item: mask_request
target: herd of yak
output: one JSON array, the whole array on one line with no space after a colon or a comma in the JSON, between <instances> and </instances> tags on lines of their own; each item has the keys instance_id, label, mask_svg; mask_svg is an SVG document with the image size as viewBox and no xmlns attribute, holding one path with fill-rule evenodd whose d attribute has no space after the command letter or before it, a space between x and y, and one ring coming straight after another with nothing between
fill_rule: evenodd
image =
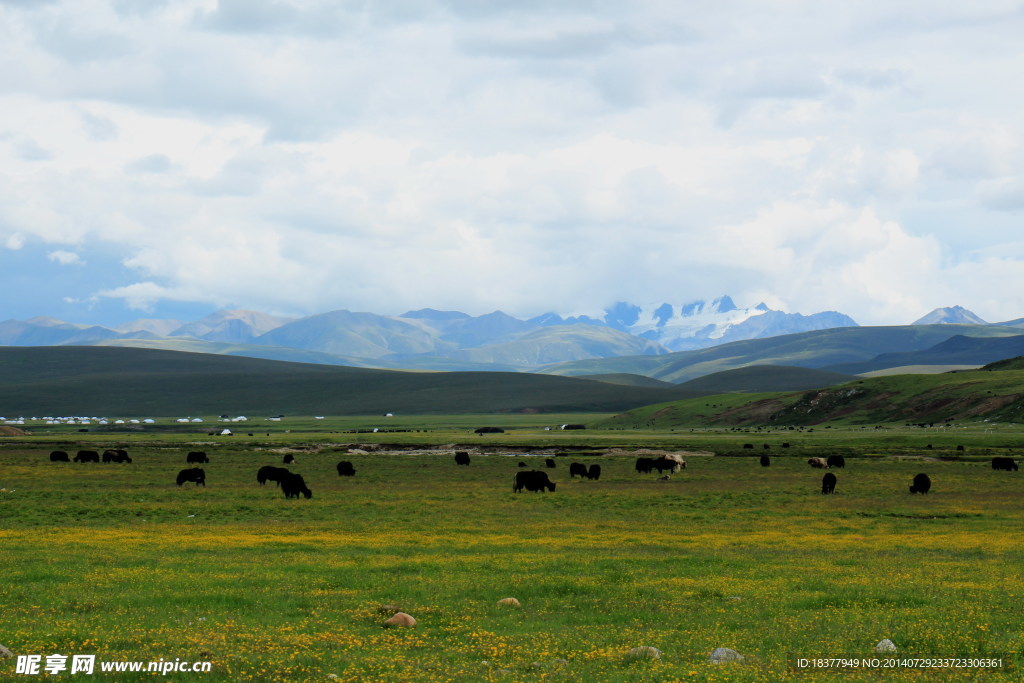
<instances>
[{"instance_id":1,"label":"herd of yak","mask_svg":"<svg viewBox=\"0 0 1024 683\"><path fill-rule=\"evenodd\" d=\"M300 474L292 472L285 468L267 465L257 471L257 482L262 486L268 481L277 483L287 498L312 497L312 493ZM535 492L555 491L556 486L544 471L518 471L513 482L514 493L524 490ZM686 467L686 462L675 454L656 458L637 457L634 467L638 473L651 473L656 469L660 475L667 470L671 473ZM122 449L108 449L101 454L92 450L79 450L73 459L74 462L132 463L128 453ZM598 481L602 468L597 464L571 463L569 469L570 478L577 477ZM180 471L175 479L178 486L191 482L205 487L205 471L199 467L190 467ZM839 454L827 458L813 457L806 462L813 468L829 469L845 467L845 458ZM930 477L923 472L914 476L909 492L927 494L931 487ZM994 457L991 462L992 470L1018 471L1018 464L1010 457ZM837 476L830 472L823 475L821 494L833 494L837 483ZM186 457L186 463L194 465L211 462L204 451L192 451ZM340 461L336 467L339 476L354 476L356 471L350 461ZM50 462L69 462L73 460L66 451L53 451L50 455ZM469 466L471 460L468 451L455 452L455 465ZM762 467L770 467L771 461L768 455L762 455L759 462ZM555 459L547 458L544 463L547 468L556 468ZM284 455L283 464L293 464L294 455ZM519 468L528 467L527 463L520 461Z\"/></svg>"}]
</instances>

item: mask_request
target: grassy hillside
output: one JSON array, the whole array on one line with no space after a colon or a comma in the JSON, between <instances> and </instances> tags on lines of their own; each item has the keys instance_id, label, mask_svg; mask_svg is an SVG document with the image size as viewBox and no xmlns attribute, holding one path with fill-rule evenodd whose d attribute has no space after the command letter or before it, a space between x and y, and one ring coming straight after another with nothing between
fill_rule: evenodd
<instances>
[{"instance_id":1,"label":"grassy hillside","mask_svg":"<svg viewBox=\"0 0 1024 683\"><path fill-rule=\"evenodd\" d=\"M990 363L983 367L982 370L991 371L1016 370L1024 370L1024 355L1012 358L1006 359Z\"/></svg>"},{"instance_id":2,"label":"grassy hillside","mask_svg":"<svg viewBox=\"0 0 1024 683\"><path fill-rule=\"evenodd\" d=\"M707 394L715 394L737 392L763 392L804 390L835 385L858 379L854 376L821 370L789 366L759 365L729 370L701 377L679 384L679 387Z\"/></svg>"},{"instance_id":3,"label":"grassy hillside","mask_svg":"<svg viewBox=\"0 0 1024 683\"><path fill-rule=\"evenodd\" d=\"M679 387L677 385L641 375L626 373L612 373L608 374L580 376L581 378L631 386L639 386L668 388Z\"/></svg>"},{"instance_id":4,"label":"grassy hillside","mask_svg":"<svg viewBox=\"0 0 1024 683\"><path fill-rule=\"evenodd\" d=\"M543 327L523 334L515 339L479 347L449 351L442 355L447 358L470 361L476 363L495 363L523 368L539 366L568 359L602 358L611 356L664 354L667 350L658 343L630 335L612 328L581 324ZM392 357L400 361L400 357Z\"/></svg>"},{"instance_id":5,"label":"grassy hillside","mask_svg":"<svg viewBox=\"0 0 1024 683\"><path fill-rule=\"evenodd\" d=\"M968 335L976 337L1000 337L1020 334L1016 328L967 325L914 325L903 326L838 328L779 336L771 338L740 341L706 349L674 353L655 357L633 357L589 360L558 364L544 368L544 372L562 375L578 375L617 372L630 372L673 382L680 382L721 371L753 365L785 365L819 369L844 363L868 361L883 353L902 352L927 349L956 335Z\"/></svg>"},{"instance_id":6,"label":"grassy hillside","mask_svg":"<svg viewBox=\"0 0 1024 683\"><path fill-rule=\"evenodd\" d=\"M339 414L362 415L390 412L410 414L490 413L527 411L548 412L612 412L669 398L695 395L687 390L615 385L592 380L517 373L478 372L420 373L310 364L162 350L101 347L1 347L0 352L0 415L109 415L132 416L219 414Z\"/></svg>"},{"instance_id":7,"label":"grassy hillside","mask_svg":"<svg viewBox=\"0 0 1024 683\"><path fill-rule=\"evenodd\" d=\"M84 344L90 346L108 346L157 349L237 356L282 361L383 369L427 371L472 371L511 372L520 371L519 367L495 363L477 363L470 361L444 358L432 356L424 357L413 357L400 361L383 358L365 358L339 355L286 347L266 346L251 344L215 342L205 340L168 338L164 339L114 339Z\"/></svg>"},{"instance_id":8,"label":"grassy hillside","mask_svg":"<svg viewBox=\"0 0 1024 683\"><path fill-rule=\"evenodd\" d=\"M902 366L949 366L980 365L1019 355L1024 352L1024 335L983 338L966 336L958 334L927 349L916 351L881 354L869 361L832 366L830 370L852 374L860 374Z\"/></svg>"},{"instance_id":9,"label":"grassy hillside","mask_svg":"<svg viewBox=\"0 0 1024 683\"><path fill-rule=\"evenodd\" d=\"M839 386L807 392L762 394L753 397L739 394L719 395L642 407L611 418L597 426L606 428L642 426L660 428L674 428L701 425L786 425L910 423L941 423L948 420L982 420L1024 422L1024 368L997 372L981 370L935 375L900 375L858 380Z\"/></svg>"}]
</instances>

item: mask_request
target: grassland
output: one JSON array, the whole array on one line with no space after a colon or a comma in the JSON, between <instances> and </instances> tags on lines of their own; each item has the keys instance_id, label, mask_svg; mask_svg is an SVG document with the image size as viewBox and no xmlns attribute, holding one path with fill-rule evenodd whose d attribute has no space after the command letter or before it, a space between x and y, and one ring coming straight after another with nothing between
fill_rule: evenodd
<instances>
[{"instance_id":1,"label":"grassland","mask_svg":"<svg viewBox=\"0 0 1024 683\"><path fill-rule=\"evenodd\" d=\"M172 680L293 681L317 680L502 681L834 680L835 674L794 673L786 666L790 655L873 656L873 644L890 637L905 656L1002 656L1012 667L984 679L1019 680L1024 644L1024 513L1020 473L991 471L988 456L1020 453L1021 431L1005 425L831 430L544 431L548 417L504 417L505 434L478 437L470 430L499 417L392 418L389 432L351 434L380 422L364 417L249 425L255 436L211 437L191 427L136 433L77 433L67 426L35 431L32 436L0 439L0 544L4 548L0 642L19 654L98 654L103 660L209 659L213 673L174 676ZM630 449L642 447L693 451L687 470L666 481L635 474ZM278 463L289 451L315 496L287 501L277 489L254 482L258 466ZM547 494L513 494L511 484L520 459L534 464L560 449L572 453L550 472L559 489ZM53 464L46 459L52 448L127 446L135 462L129 465ZM853 672L842 680L974 680L978 671ZM806 467L808 454L846 453L835 497L818 494L821 472ZM209 452L206 489L172 484L188 449ZM379 605L396 604L420 621L414 630L384 630ZM569 480L566 467L575 457L602 464L601 481ZM775 462L767 469L742 454L744 441L770 442ZM704 660L715 647L730 647L747 656L742 664L712 665ZM933 477L932 494L912 497L906 485L921 470ZM627 661L626 651L647 644L665 652L661 661ZM456 468L450 454L455 447L472 450L472 466ZM333 468L340 458L354 462L358 475L340 479ZM522 609L499 609L497 599L518 597ZM13 673L14 662L0 659L0 678ZM119 675L116 680L155 680L151 674ZM586 423L586 415L563 415L558 420ZM920 451L923 440L936 441L933 451Z\"/></svg>"},{"instance_id":2,"label":"grassland","mask_svg":"<svg viewBox=\"0 0 1024 683\"><path fill-rule=\"evenodd\" d=\"M983 420L1024 423L1024 370L1016 369L994 370L982 369L934 375L897 375L862 379L817 391L755 394L726 394L662 403L631 410L600 424L606 427L680 428L691 425L868 425L898 422L939 423L948 421Z\"/></svg>"},{"instance_id":3,"label":"grassland","mask_svg":"<svg viewBox=\"0 0 1024 683\"><path fill-rule=\"evenodd\" d=\"M178 351L104 347L0 347L0 416L45 415L110 415L141 417L230 413L263 416L280 414L335 415L429 414L603 411L618 411L650 403L697 395L678 387L623 386L576 378L508 372L412 372L289 362Z\"/></svg>"}]
</instances>

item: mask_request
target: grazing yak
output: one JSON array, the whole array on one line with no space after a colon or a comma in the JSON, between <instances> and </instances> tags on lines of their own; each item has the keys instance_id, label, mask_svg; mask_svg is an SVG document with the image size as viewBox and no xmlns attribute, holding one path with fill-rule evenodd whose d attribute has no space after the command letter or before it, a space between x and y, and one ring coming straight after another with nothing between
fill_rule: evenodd
<instances>
[{"instance_id":1,"label":"grazing yak","mask_svg":"<svg viewBox=\"0 0 1024 683\"><path fill-rule=\"evenodd\" d=\"M100 463L100 457L98 452L90 450L79 450L73 460L80 463L89 462L93 462Z\"/></svg>"},{"instance_id":2,"label":"grazing yak","mask_svg":"<svg viewBox=\"0 0 1024 683\"><path fill-rule=\"evenodd\" d=\"M771 463L770 457L767 455L761 455L760 458L760 465L763 467L769 467Z\"/></svg>"},{"instance_id":3,"label":"grazing yak","mask_svg":"<svg viewBox=\"0 0 1024 683\"><path fill-rule=\"evenodd\" d=\"M257 480L260 485L264 485L268 480L276 483L280 483L281 479L291 473L287 469L268 465L260 468L257 473Z\"/></svg>"},{"instance_id":4,"label":"grazing yak","mask_svg":"<svg viewBox=\"0 0 1024 683\"><path fill-rule=\"evenodd\" d=\"M67 452L61 451L54 451L50 453L49 458L51 462L70 462L70 458Z\"/></svg>"},{"instance_id":5,"label":"grazing yak","mask_svg":"<svg viewBox=\"0 0 1024 683\"><path fill-rule=\"evenodd\" d=\"M754 447L755 446L751 443L747 443L743 444L743 446L744 449L753 449Z\"/></svg>"},{"instance_id":6,"label":"grazing yak","mask_svg":"<svg viewBox=\"0 0 1024 683\"><path fill-rule=\"evenodd\" d=\"M662 460L668 460L676 463L674 471L686 468L686 461L680 455L676 454L667 454L662 456Z\"/></svg>"},{"instance_id":7,"label":"grazing yak","mask_svg":"<svg viewBox=\"0 0 1024 683\"><path fill-rule=\"evenodd\" d=\"M587 476L587 468L585 464L579 463L571 463L569 469L570 478L577 476L582 478Z\"/></svg>"},{"instance_id":8,"label":"grazing yak","mask_svg":"<svg viewBox=\"0 0 1024 683\"><path fill-rule=\"evenodd\" d=\"M125 449L106 449L102 455L102 463L131 463L132 461Z\"/></svg>"},{"instance_id":9,"label":"grazing yak","mask_svg":"<svg viewBox=\"0 0 1024 683\"><path fill-rule=\"evenodd\" d=\"M176 480L177 485L180 486L187 482L195 482L197 486L202 484L205 488L205 471L201 468L191 468L181 470L178 474Z\"/></svg>"},{"instance_id":10,"label":"grazing yak","mask_svg":"<svg viewBox=\"0 0 1024 683\"><path fill-rule=\"evenodd\" d=\"M845 460L844 456L840 455L829 455L826 462L829 468L845 468Z\"/></svg>"},{"instance_id":11,"label":"grazing yak","mask_svg":"<svg viewBox=\"0 0 1024 683\"><path fill-rule=\"evenodd\" d=\"M585 476L590 480L599 480L601 473L601 469L600 465L596 464L591 464Z\"/></svg>"},{"instance_id":12,"label":"grazing yak","mask_svg":"<svg viewBox=\"0 0 1024 683\"><path fill-rule=\"evenodd\" d=\"M541 492L546 489L552 492L556 490L556 484L550 481L547 474L541 471L534 470L530 471L517 472L515 477L513 491L519 493L524 488L529 491L536 492Z\"/></svg>"},{"instance_id":13,"label":"grazing yak","mask_svg":"<svg viewBox=\"0 0 1024 683\"><path fill-rule=\"evenodd\" d=\"M206 453L202 451L195 451L187 453L186 463L196 463L200 464L209 463L210 461Z\"/></svg>"},{"instance_id":14,"label":"grazing yak","mask_svg":"<svg viewBox=\"0 0 1024 683\"><path fill-rule=\"evenodd\" d=\"M1011 457L993 457L991 463L992 470L1014 471L1018 471L1018 465Z\"/></svg>"},{"instance_id":15,"label":"grazing yak","mask_svg":"<svg viewBox=\"0 0 1024 683\"><path fill-rule=\"evenodd\" d=\"M470 466L470 457L468 452L460 451L455 453L454 459L456 464L459 465Z\"/></svg>"},{"instance_id":16,"label":"grazing yak","mask_svg":"<svg viewBox=\"0 0 1024 683\"><path fill-rule=\"evenodd\" d=\"M312 493L306 485L301 475L288 472L279 482L286 498L298 498L300 494L308 499L312 497Z\"/></svg>"},{"instance_id":17,"label":"grazing yak","mask_svg":"<svg viewBox=\"0 0 1024 683\"><path fill-rule=\"evenodd\" d=\"M809 465L813 468L828 468L829 466L825 458L817 457L813 457L807 461Z\"/></svg>"},{"instance_id":18,"label":"grazing yak","mask_svg":"<svg viewBox=\"0 0 1024 683\"><path fill-rule=\"evenodd\" d=\"M651 472L653 465L654 459L641 457L636 459L635 466L636 472L645 474Z\"/></svg>"},{"instance_id":19,"label":"grazing yak","mask_svg":"<svg viewBox=\"0 0 1024 683\"><path fill-rule=\"evenodd\" d=\"M823 477L821 490L822 494L833 494L834 492L837 481L836 475L832 473L826 473Z\"/></svg>"},{"instance_id":20,"label":"grazing yak","mask_svg":"<svg viewBox=\"0 0 1024 683\"><path fill-rule=\"evenodd\" d=\"M910 493L919 493L926 494L929 492L931 485L931 481L928 475L924 473L919 473L914 477L912 485L909 488Z\"/></svg>"},{"instance_id":21,"label":"grazing yak","mask_svg":"<svg viewBox=\"0 0 1024 683\"><path fill-rule=\"evenodd\" d=\"M289 453L284 456L283 460L283 464L293 464L295 463L295 459L294 455Z\"/></svg>"},{"instance_id":22,"label":"grazing yak","mask_svg":"<svg viewBox=\"0 0 1024 683\"><path fill-rule=\"evenodd\" d=\"M665 456L660 458L652 459L651 464L652 469L657 469L660 475L664 471L674 472L681 468L680 461Z\"/></svg>"},{"instance_id":23,"label":"grazing yak","mask_svg":"<svg viewBox=\"0 0 1024 683\"><path fill-rule=\"evenodd\" d=\"M556 463L554 459L548 458L545 461L545 467L550 468L556 468Z\"/></svg>"},{"instance_id":24,"label":"grazing yak","mask_svg":"<svg viewBox=\"0 0 1024 683\"><path fill-rule=\"evenodd\" d=\"M354 476L356 471L352 463L348 461L341 461L337 463L337 472L339 476Z\"/></svg>"},{"instance_id":25,"label":"grazing yak","mask_svg":"<svg viewBox=\"0 0 1024 683\"><path fill-rule=\"evenodd\" d=\"M528 467L528 465L527 463L523 461L519 461L518 466L518 467L523 468Z\"/></svg>"}]
</instances>

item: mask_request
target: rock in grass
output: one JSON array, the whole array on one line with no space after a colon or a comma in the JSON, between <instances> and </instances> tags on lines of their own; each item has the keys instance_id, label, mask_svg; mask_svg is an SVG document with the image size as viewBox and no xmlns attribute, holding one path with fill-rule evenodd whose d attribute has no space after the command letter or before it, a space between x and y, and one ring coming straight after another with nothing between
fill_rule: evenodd
<instances>
[{"instance_id":1,"label":"rock in grass","mask_svg":"<svg viewBox=\"0 0 1024 683\"><path fill-rule=\"evenodd\" d=\"M11 658L15 657L14 653L6 647L0 643L0 657L7 658Z\"/></svg>"},{"instance_id":2,"label":"rock in grass","mask_svg":"<svg viewBox=\"0 0 1024 683\"><path fill-rule=\"evenodd\" d=\"M744 656L734 650L727 648L717 648L711 652L708 658L709 662L713 663L738 662L743 661Z\"/></svg>"},{"instance_id":3,"label":"rock in grass","mask_svg":"<svg viewBox=\"0 0 1024 683\"><path fill-rule=\"evenodd\" d=\"M400 607L396 605L390 604L385 605L381 605L376 611L381 614L390 614L392 615L398 612L402 611Z\"/></svg>"},{"instance_id":4,"label":"rock in grass","mask_svg":"<svg viewBox=\"0 0 1024 683\"><path fill-rule=\"evenodd\" d=\"M656 660L661 658L663 652L658 649L650 646L643 646L630 649L626 654L626 659L629 660L652 659Z\"/></svg>"},{"instance_id":5,"label":"rock in grass","mask_svg":"<svg viewBox=\"0 0 1024 683\"><path fill-rule=\"evenodd\" d=\"M417 622L413 617L406 613L402 612L396 612L391 618L384 622L384 627L412 627L416 626Z\"/></svg>"},{"instance_id":6,"label":"rock in grass","mask_svg":"<svg viewBox=\"0 0 1024 683\"><path fill-rule=\"evenodd\" d=\"M515 607L521 607L520 602L516 598L512 597L509 597L501 599L496 603L500 606Z\"/></svg>"},{"instance_id":7,"label":"rock in grass","mask_svg":"<svg viewBox=\"0 0 1024 683\"><path fill-rule=\"evenodd\" d=\"M897 649L894 643L890 640L886 638L878 642L875 647L875 653L888 653L895 652Z\"/></svg>"}]
</instances>

